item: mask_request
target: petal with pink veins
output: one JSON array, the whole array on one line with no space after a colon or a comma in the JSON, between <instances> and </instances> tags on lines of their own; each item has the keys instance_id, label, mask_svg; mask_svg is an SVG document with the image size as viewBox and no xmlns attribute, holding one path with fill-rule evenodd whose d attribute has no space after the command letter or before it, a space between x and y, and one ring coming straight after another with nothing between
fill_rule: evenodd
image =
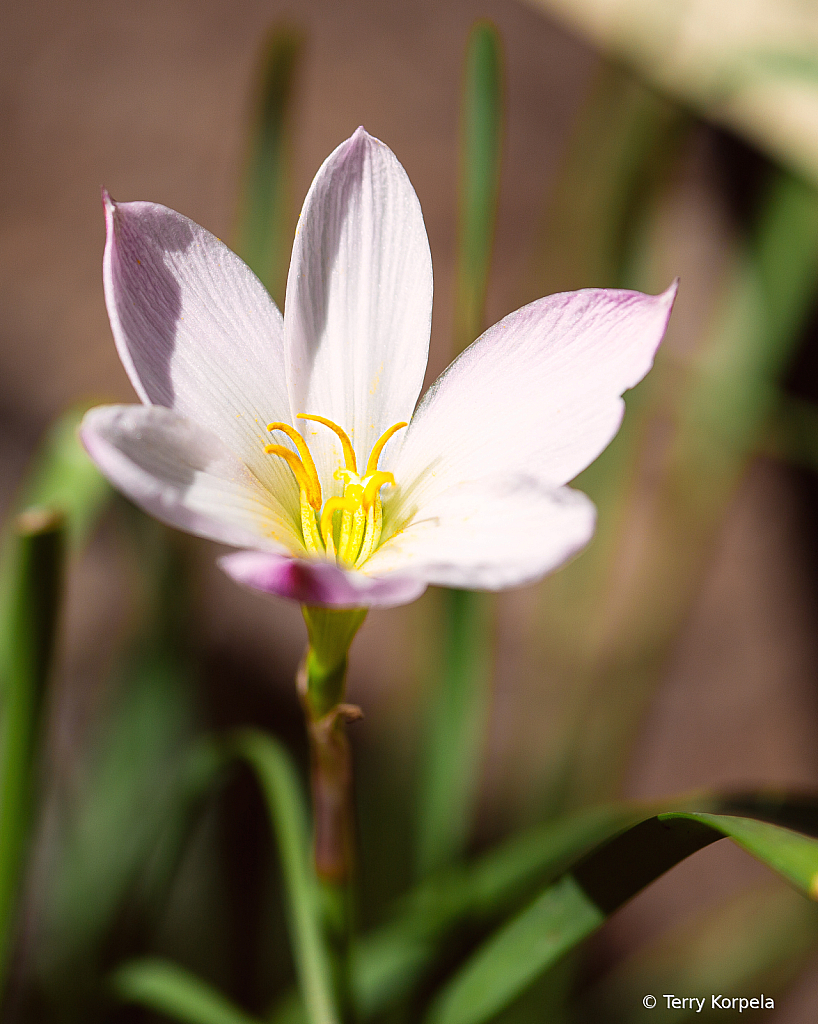
<instances>
[{"instance_id":1,"label":"petal with pink veins","mask_svg":"<svg viewBox=\"0 0 818 1024\"><path fill-rule=\"evenodd\" d=\"M455 484L491 480L502 475L527 474L555 489L572 479L600 454L617 432L624 412L623 392L638 383L650 368L665 331L676 292L676 284L657 297L629 291L591 289L546 297L521 308L488 330L452 363L423 398L399 448L385 453L384 467L394 473L399 489L388 503L388 514L397 526L405 522L413 507L425 508L437 494Z\"/></svg>"},{"instance_id":2,"label":"petal with pink veins","mask_svg":"<svg viewBox=\"0 0 818 1024\"><path fill-rule=\"evenodd\" d=\"M566 562L590 541L595 528L595 506L582 492L565 487L554 489L533 478L521 475L456 485L435 494L427 504L417 508L409 523L383 543L363 567L367 574L387 578L390 573L410 574L433 584L458 588L495 590L531 582Z\"/></svg>"},{"instance_id":3,"label":"petal with pink veins","mask_svg":"<svg viewBox=\"0 0 818 1024\"><path fill-rule=\"evenodd\" d=\"M214 435L163 407L126 405L97 407L86 414L80 428L81 438L92 459L114 486L151 515L168 524L191 533L236 546L252 546L272 551L302 552L304 547L286 510L235 455Z\"/></svg>"},{"instance_id":4,"label":"petal with pink veins","mask_svg":"<svg viewBox=\"0 0 818 1024\"><path fill-rule=\"evenodd\" d=\"M419 201L403 168L388 147L360 128L330 155L318 172L307 195L297 229L288 280L285 310L286 359L293 414L320 414L341 426L351 436L361 469L376 439L395 422L410 419L423 382L427 359L432 309L432 272L430 252ZM331 477L341 458L336 436L317 424L306 424L306 435L327 494L340 489Z\"/></svg>"},{"instance_id":5,"label":"petal with pink veins","mask_svg":"<svg viewBox=\"0 0 818 1024\"><path fill-rule=\"evenodd\" d=\"M216 237L186 217L161 205L145 202L115 203L104 193L107 235L103 266L106 303L117 348L134 387L143 403L167 407L212 432L249 466L262 482L282 497L293 511L297 509L297 493L292 476L281 462L264 454L263 448L270 440L265 428L269 421L290 418L284 366L283 319L278 309L250 268Z\"/></svg>"}]
</instances>

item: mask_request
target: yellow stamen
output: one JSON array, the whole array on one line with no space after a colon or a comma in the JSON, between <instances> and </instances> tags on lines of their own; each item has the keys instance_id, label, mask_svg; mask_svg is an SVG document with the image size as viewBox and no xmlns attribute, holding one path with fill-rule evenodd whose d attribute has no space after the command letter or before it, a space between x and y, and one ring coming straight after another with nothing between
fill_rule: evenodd
<instances>
[{"instance_id":1,"label":"yellow stamen","mask_svg":"<svg viewBox=\"0 0 818 1024\"><path fill-rule=\"evenodd\" d=\"M281 430L292 440L298 450L303 468L310 485L306 488L311 506L319 511L321 507L322 495L320 482L314 462L306 442L299 432L288 424L281 422L272 422L267 425L268 431ZM267 446L264 451L270 452L274 448L273 454L281 455L280 446ZM293 469L293 462L287 458L288 463Z\"/></svg>"},{"instance_id":2,"label":"yellow stamen","mask_svg":"<svg viewBox=\"0 0 818 1024\"><path fill-rule=\"evenodd\" d=\"M308 500L306 491L302 488L300 492L300 505L302 533L306 550L312 554L322 554L324 550L319 534L314 511Z\"/></svg>"},{"instance_id":3,"label":"yellow stamen","mask_svg":"<svg viewBox=\"0 0 818 1024\"><path fill-rule=\"evenodd\" d=\"M343 511L338 547L338 556L341 561L345 561L350 539L353 523L353 515L360 509L363 492L363 488L360 484L350 483L345 487L344 498L352 504Z\"/></svg>"},{"instance_id":4,"label":"yellow stamen","mask_svg":"<svg viewBox=\"0 0 818 1024\"><path fill-rule=\"evenodd\" d=\"M367 520L367 514L362 504L354 512L352 518L352 529L346 547L339 549L339 556L343 562L350 564L354 564L361 547Z\"/></svg>"},{"instance_id":5,"label":"yellow stamen","mask_svg":"<svg viewBox=\"0 0 818 1024\"><path fill-rule=\"evenodd\" d=\"M395 480L392 473L383 471L374 471L367 479L363 492L362 502L366 510L374 504L382 486L388 484L395 487Z\"/></svg>"},{"instance_id":6,"label":"yellow stamen","mask_svg":"<svg viewBox=\"0 0 818 1024\"><path fill-rule=\"evenodd\" d=\"M379 458L385 445L396 432L400 429L407 426L408 422L402 421L393 425L381 435L371 450L368 461L365 475L368 476L377 470Z\"/></svg>"},{"instance_id":7,"label":"yellow stamen","mask_svg":"<svg viewBox=\"0 0 818 1024\"><path fill-rule=\"evenodd\" d=\"M396 486L393 474L377 468L379 458L387 442L400 429L408 425L405 421L397 423L384 432L373 447L368 460L366 473L362 478L358 473L355 453L349 437L341 427L325 417L301 413L298 418L320 423L333 431L340 439L346 465L335 470L334 479L345 482L343 497L330 497L322 504L322 490L315 464L304 437L289 424L276 421L268 425L268 431L280 430L286 433L297 449L298 454L288 447L274 444L267 445L264 450L285 460L298 481L300 496L300 522L304 545L308 554L325 556L347 566L361 567L379 546L383 523L383 512L380 490L385 485ZM334 514L339 511L343 513L336 547L334 530Z\"/></svg>"},{"instance_id":8,"label":"yellow stamen","mask_svg":"<svg viewBox=\"0 0 818 1024\"><path fill-rule=\"evenodd\" d=\"M332 421L321 416L309 414L298 414L296 418L317 422L327 427L335 433L340 439L343 450L346 466L350 471L357 472L356 456L349 438L345 431L339 426Z\"/></svg>"},{"instance_id":9,"label":"yellow stamen","mask_svg":"<svg viewBox=\"0 0 818 1024\"><path fill-rule=\"evenodd\" d=\"M320 484L316 480L314 484L301 460L292 450L280 445L271 444L264 447L265 453L277 455L287 462L294 474L299 485L300 490L306 493L309 503L316 511L320 510L321 502ZM315 492L315 483L319 489Z\"/></svg>"},{"instance_id":10,"label":"yellow stamen","mask_svg":"<svg viewBox=\"0 0 818 1024\"><path fill-rule=\"evenodd\" d=\"M355 568L360 567L370 556L376 548L380 538L382 527L382 505L380 499L376 494L375 502L368 508L366 528L363 545L355 563Z\"/></svg>"},{"instance_id":11,"label":"yellow stamen","mask_svg":"<svg viewBox=\"0 0 818 1024\"><path fill-rule=\"evenodd\" d=\"M320 532L329 552L329 543L332 538L332 518L334 513L339 510L344 511L354 512L360 503L346 497L341 498L337 497L332 497L326 501L323 508L320 521Z\"/></svg>"}]
</instances>

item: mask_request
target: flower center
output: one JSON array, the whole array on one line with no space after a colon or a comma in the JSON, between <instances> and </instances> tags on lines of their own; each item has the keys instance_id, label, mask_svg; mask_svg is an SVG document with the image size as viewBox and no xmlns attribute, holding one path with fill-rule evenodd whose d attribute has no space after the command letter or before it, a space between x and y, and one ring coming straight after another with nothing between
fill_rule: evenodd
<instances>
[{"instance_id":1,"label":"flower center","mask_svg":"<svg viewBox=\"0 0 818 1024\"><path fill-rule=\"evenodd\" d=\"M315 464L303 435L289 424L278 422L268 424L267 431L283 431L295 445L297 453L282 445L272 444L265 446L265 452L284 458L299 484L301 524L304 543L309 554L324 554L347 566L360 567L377 548L382 530L382 506L379 489L385 485L396 486L393 474L378 469L378 461L385 445L398 430L406 426L407 422L398 422L385 431L373 446L363 475L359 475L353 446L346 432L331 420L316 415L300 414L296 418L317 422L332 430L341 441L345 465L335 470L334 479L345 481L343 497L331 497L323 502L321 486ZM341 512L340 524L336 538L335 512Z\"/></svg>"}]
</instances>

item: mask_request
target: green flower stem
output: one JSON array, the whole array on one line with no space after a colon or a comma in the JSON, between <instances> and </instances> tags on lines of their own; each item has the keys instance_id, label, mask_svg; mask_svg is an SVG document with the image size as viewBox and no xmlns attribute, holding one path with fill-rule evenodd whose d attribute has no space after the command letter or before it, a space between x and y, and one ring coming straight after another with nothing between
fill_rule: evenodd
<instances>
[{"instance_id":1,"label":"green flower stem","mask_svg":"<svg viewBox=\"0 0 818 1024\"><path fill-rule=\"evenodd\" d=\"M316 872L321 889L324 924L332 954L338 1004L346 1021L352 1016L350 954L352 915L351 885L355 861L351 752L346 734L346 722L361 717L360 709L344 703L348 650L366 615L366 609L336 610L302 606L309 637L309 647L298 673L298 691L305 713L310 749L314 831L313 848Z\"/></svg>"}]
</instances>

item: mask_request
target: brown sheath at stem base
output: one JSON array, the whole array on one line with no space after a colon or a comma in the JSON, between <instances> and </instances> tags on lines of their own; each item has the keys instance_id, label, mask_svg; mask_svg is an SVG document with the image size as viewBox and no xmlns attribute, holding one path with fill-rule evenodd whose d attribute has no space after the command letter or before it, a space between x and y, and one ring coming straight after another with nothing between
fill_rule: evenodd
<instances>
[{"instance_id":1,"label":"brown sheath at stem base","mask_svg":"<svg viewBox=\"0 0 818 1024\"><path fill-rule=\"evenodd\" d=\"M352 877L354 865L354 850L351 752L345 730L346 722L363 717L360 709L353 705L339 704L321 718L313 719L306 693L307 683L306 664L302 664L298 674L298 688L305 714L310 745L312 794L314 819L314 854L316 870L320 880L335 884L348 883Z\"/></svg>"}]
</instances>

